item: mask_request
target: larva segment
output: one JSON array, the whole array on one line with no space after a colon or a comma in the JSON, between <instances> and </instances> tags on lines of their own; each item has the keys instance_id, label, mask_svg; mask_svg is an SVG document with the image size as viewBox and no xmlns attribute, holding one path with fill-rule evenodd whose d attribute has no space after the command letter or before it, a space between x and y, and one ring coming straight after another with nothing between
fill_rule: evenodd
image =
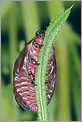
<instances>
[{"instance_id":1,"label":"larva segment","mask_svg":"<svg viewBox=\"0 0 82 122\"><path fill-rule=\"evenodd\" d=\"M27 109L33 112L37 112L38 110L36 102L34 86L35 85L34 81L35 77L36 69L38 57L38 55L40 51L40 49L44 40L44 35L45 35L44 31L39 31L35 34L37 35L33 38L32 42L25 44L25 46L23 50L22 50L15 63L13 75L13 84L16 101L25 109L27 110ZM56 77L56 64L54 52L54 51L53 47L50 52L49 59L49 61L47 70L46 74L47 78L46 91L47 99L47 103L49 103L52 97L54 90L55 83Z\"/></svg>"}]
</instances>

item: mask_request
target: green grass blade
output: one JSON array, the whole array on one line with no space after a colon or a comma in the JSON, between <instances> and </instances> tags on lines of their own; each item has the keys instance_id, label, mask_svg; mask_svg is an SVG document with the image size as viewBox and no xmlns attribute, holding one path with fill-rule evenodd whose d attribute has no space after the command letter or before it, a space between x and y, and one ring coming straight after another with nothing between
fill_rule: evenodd
<instances>
[{"instance_id":1,"label":"green grass blade","mask_svg":"<svg viewBox=\"0 0 82 122\"><path fill-rule=\"evenodd\" d=\"M64 23L67 19L70 13L71 9L74 6L72 6L64 12L54 20L53 21L49 26L46 31L45 37L44 40L45 40L43 44L44 45L41 49L40 53L38 57L38 63L40 63L40 64L37 68L36 70L35 83L38 85L35 87L36 99L38 107L38 112L39 120L47 121L46 120L48 119L47 110L47 106L46 102L47 104L46 95L46 83L45 85L46 79L46 70L48 62L48 61L50 50L54 41L56 41L55 39L57 35Z\"/></svg>"}]
</instances>

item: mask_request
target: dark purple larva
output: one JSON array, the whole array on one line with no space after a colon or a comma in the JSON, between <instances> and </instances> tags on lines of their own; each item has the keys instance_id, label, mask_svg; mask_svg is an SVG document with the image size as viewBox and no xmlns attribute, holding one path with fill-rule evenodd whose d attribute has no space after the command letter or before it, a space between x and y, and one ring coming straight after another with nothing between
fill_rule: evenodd
<instances>
[{"instance_id":1,"label":"dark purple larva","mask_svg":"<svg viewBox=\"0 0 82 122\"><path fill-rule=\"evenodd\" d=\"M25 44L25 46L23 50L22 50L15 63L14 68L13 78L14 90L16 100L18 103L19 104L25 109L27 109L33 112L37 112L38 110L38 108L36 102L34 86L35 86L34 80L35 76L37 63L38 57L38 55L40 51L40 49L44 40L44 35L45 35L44 31L37 31L35 36L30 43ZM49 57L49 61L46 74L47 77L46 86L47 103L49 103L52 97L54 91L56 76L56 64L54 50L52 47L50 53Z\"/></svg>"}]
</instances>

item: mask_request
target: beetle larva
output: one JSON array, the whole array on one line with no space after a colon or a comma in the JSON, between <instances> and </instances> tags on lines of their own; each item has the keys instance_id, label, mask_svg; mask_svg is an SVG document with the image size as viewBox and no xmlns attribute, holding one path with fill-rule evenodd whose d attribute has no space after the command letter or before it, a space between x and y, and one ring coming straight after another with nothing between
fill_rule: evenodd
<instances>
[{"instance_id":1,"label":"beetle larva","mask_svg":"<svg viewBox=\"0 0 82 122\"><path fill-rule=\"evenodd\" d=\"M19 104L25 109L27 109L33 112L37 112L38 110L36 102L34 87L35 85L34 81L36 70L37 63L38 57L38 55L40 51L42 44L43 43L45 34L44 31L41 30L36 32L36 36L34 37L30 43L25 44L25 46L24 48L21 52L16 61L14 67L13 79L14 89L15 97L18 103ZM46 91L47 99L47 103L49 103L52 97L54 91L56 76L56 62L55 57L54 50L52 47L50 52L49 59L47 70L46 73L47 80L46 78Z\"/></svg>"}]
</instances>

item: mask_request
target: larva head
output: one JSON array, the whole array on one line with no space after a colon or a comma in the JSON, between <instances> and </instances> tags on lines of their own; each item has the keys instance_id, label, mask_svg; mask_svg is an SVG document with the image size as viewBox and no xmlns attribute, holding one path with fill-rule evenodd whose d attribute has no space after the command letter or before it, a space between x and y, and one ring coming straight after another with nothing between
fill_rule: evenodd
<instances>
[{"instance_id":1,"label":"larva head","mask_svg":"<svg viewBox=\"0 0 82 122\"><path fill-rule=\"evenodd\" d=\"M40 46L41 46L44 40L45 32L42 30L40 30L36 32L36 37L35 42Z\"/></svg>"},{"instance_id":2,"label":"larva head","mask_svg":"<svg viewBox=\"0 0 82 122\"><path fill-rule=\"evenodd\" d=\"M44 38L45 34L46 33L42 30L38 30L36 33L36 36L42 38Z\"/></svg>"}]
</instances>

